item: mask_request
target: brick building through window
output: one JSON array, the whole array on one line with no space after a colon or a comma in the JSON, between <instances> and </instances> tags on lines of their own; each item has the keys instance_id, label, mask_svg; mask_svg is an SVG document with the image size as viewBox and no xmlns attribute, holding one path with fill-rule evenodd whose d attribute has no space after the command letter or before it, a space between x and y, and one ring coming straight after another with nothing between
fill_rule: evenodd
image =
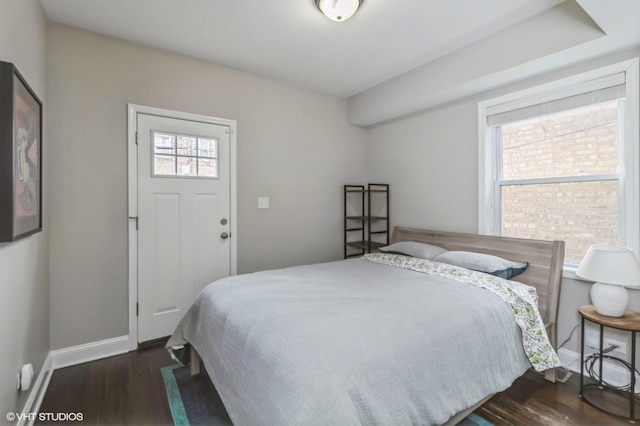
<instances>
[{"instance_id":1,"label":"brick building through window","mask_svg":"<svg viewBox=\"0 0 640 426\"><path fill-rule=\"evenodd\" d=\"M565 260L578 264L591 244L617 245L618 241L619 222L618 205L618 153L619 101L613 101L511 123L501 126L502 178L514 184L501 186L501 236L540 239L560 239L566 242ZM576 181L519 184L519 180L555 177L570 178L575 176Z\"/></svg>"},{"instance_id":2,"label":"brick building through window","mask_svg":"<svg viewBox=\"0 0 640 426\"><path fill-rule=\"evenodd\" d=\"M589 247L595 244L628 246L638 254L640 243L639 181L638 91L637 84L638 64L636 60L484 102L479 104L480 144L479 226L481 233L523 238L566 241L565 267L576 268Z\"/></svg>"}]
</instances>

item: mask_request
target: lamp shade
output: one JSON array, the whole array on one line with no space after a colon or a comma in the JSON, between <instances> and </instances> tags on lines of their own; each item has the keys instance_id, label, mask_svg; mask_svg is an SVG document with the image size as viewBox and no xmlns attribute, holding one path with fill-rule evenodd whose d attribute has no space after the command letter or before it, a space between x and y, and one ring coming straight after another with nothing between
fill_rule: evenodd
<instances>
[{"instance_id":1,"label":"lamp shade","mask_svg":"<svg viewBox=\"0 0 640 426\"><path fill-rule=\"evenodd\" d=\"M326 17L334 21L345 21L354 15L360 6L363 0L314 0L317 6Z\"/></svg>"},{"instance_id":2,"label":"lamp shade","mask_svg":"<svg viewBox=\"0 0 640 426\"><path fill-rule=\"evenodd\" d=\"M640 264L632 250L624 247L610 246L602 246L594 245L589 248L576 273L578 277L591 281L612 285L640 286Z\"/></svg>"}]
</instances>

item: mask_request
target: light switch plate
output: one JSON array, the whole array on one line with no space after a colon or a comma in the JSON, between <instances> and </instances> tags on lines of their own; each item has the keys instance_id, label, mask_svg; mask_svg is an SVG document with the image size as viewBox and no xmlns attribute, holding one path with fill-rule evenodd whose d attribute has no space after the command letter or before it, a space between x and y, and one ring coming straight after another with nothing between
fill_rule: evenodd
<instances>
[{"instance_id":1,"label":"light switch plate","mask_svg":"<svg viewBox=\"0 0 640 426\"><path fill-rule=\"evenodd\" d=\"M267 197L259 197L258 200L258 208L261 209L268 209L269 207L269 198Z\"/></svg>"}]
</instances>

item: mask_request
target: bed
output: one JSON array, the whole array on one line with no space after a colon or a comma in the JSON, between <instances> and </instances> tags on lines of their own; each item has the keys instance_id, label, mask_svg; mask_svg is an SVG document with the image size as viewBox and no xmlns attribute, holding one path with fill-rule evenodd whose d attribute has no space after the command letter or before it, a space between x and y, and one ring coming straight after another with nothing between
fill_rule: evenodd
<instances>
[{"instance_id":1,"label":"bed","mask_svg":"<svg viewBox=\"0 0 640 426\"><path fill-rule=\"evenodd\" d=\"M190 344L192 373L197 373L201 358L234 424L250 425L269 424L455 424L497 392L504 390L532 366L553 381L555 368L559 363L556 352L556 325L564 250L564 242L519 239L394 227L391 244L410 241L434 245L446 250L489 254L529 265L524 272L510 281L440 262L394 254L374 253L361 258L235 276L216 281L203 290L169 339L167 348Z\"/></svg>"}]
</instances>

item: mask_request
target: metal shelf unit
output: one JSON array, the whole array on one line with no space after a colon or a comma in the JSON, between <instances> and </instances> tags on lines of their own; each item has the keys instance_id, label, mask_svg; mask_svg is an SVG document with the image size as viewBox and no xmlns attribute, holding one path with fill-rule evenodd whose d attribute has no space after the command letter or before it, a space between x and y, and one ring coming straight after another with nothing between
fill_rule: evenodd
<instances>
[{"instance_id":1,"label":"metal shelf unit","mask_svg":"<svg viewBox=\"0 0 640 426\"><path fill-rule=\"evenodd\" d=\"M344 185L344 258L354 257L373 252L378 248L389 244L390 231L389 208L389 184L382 184L370 183L366 185Z\"/></svg>"}]
</instances>

